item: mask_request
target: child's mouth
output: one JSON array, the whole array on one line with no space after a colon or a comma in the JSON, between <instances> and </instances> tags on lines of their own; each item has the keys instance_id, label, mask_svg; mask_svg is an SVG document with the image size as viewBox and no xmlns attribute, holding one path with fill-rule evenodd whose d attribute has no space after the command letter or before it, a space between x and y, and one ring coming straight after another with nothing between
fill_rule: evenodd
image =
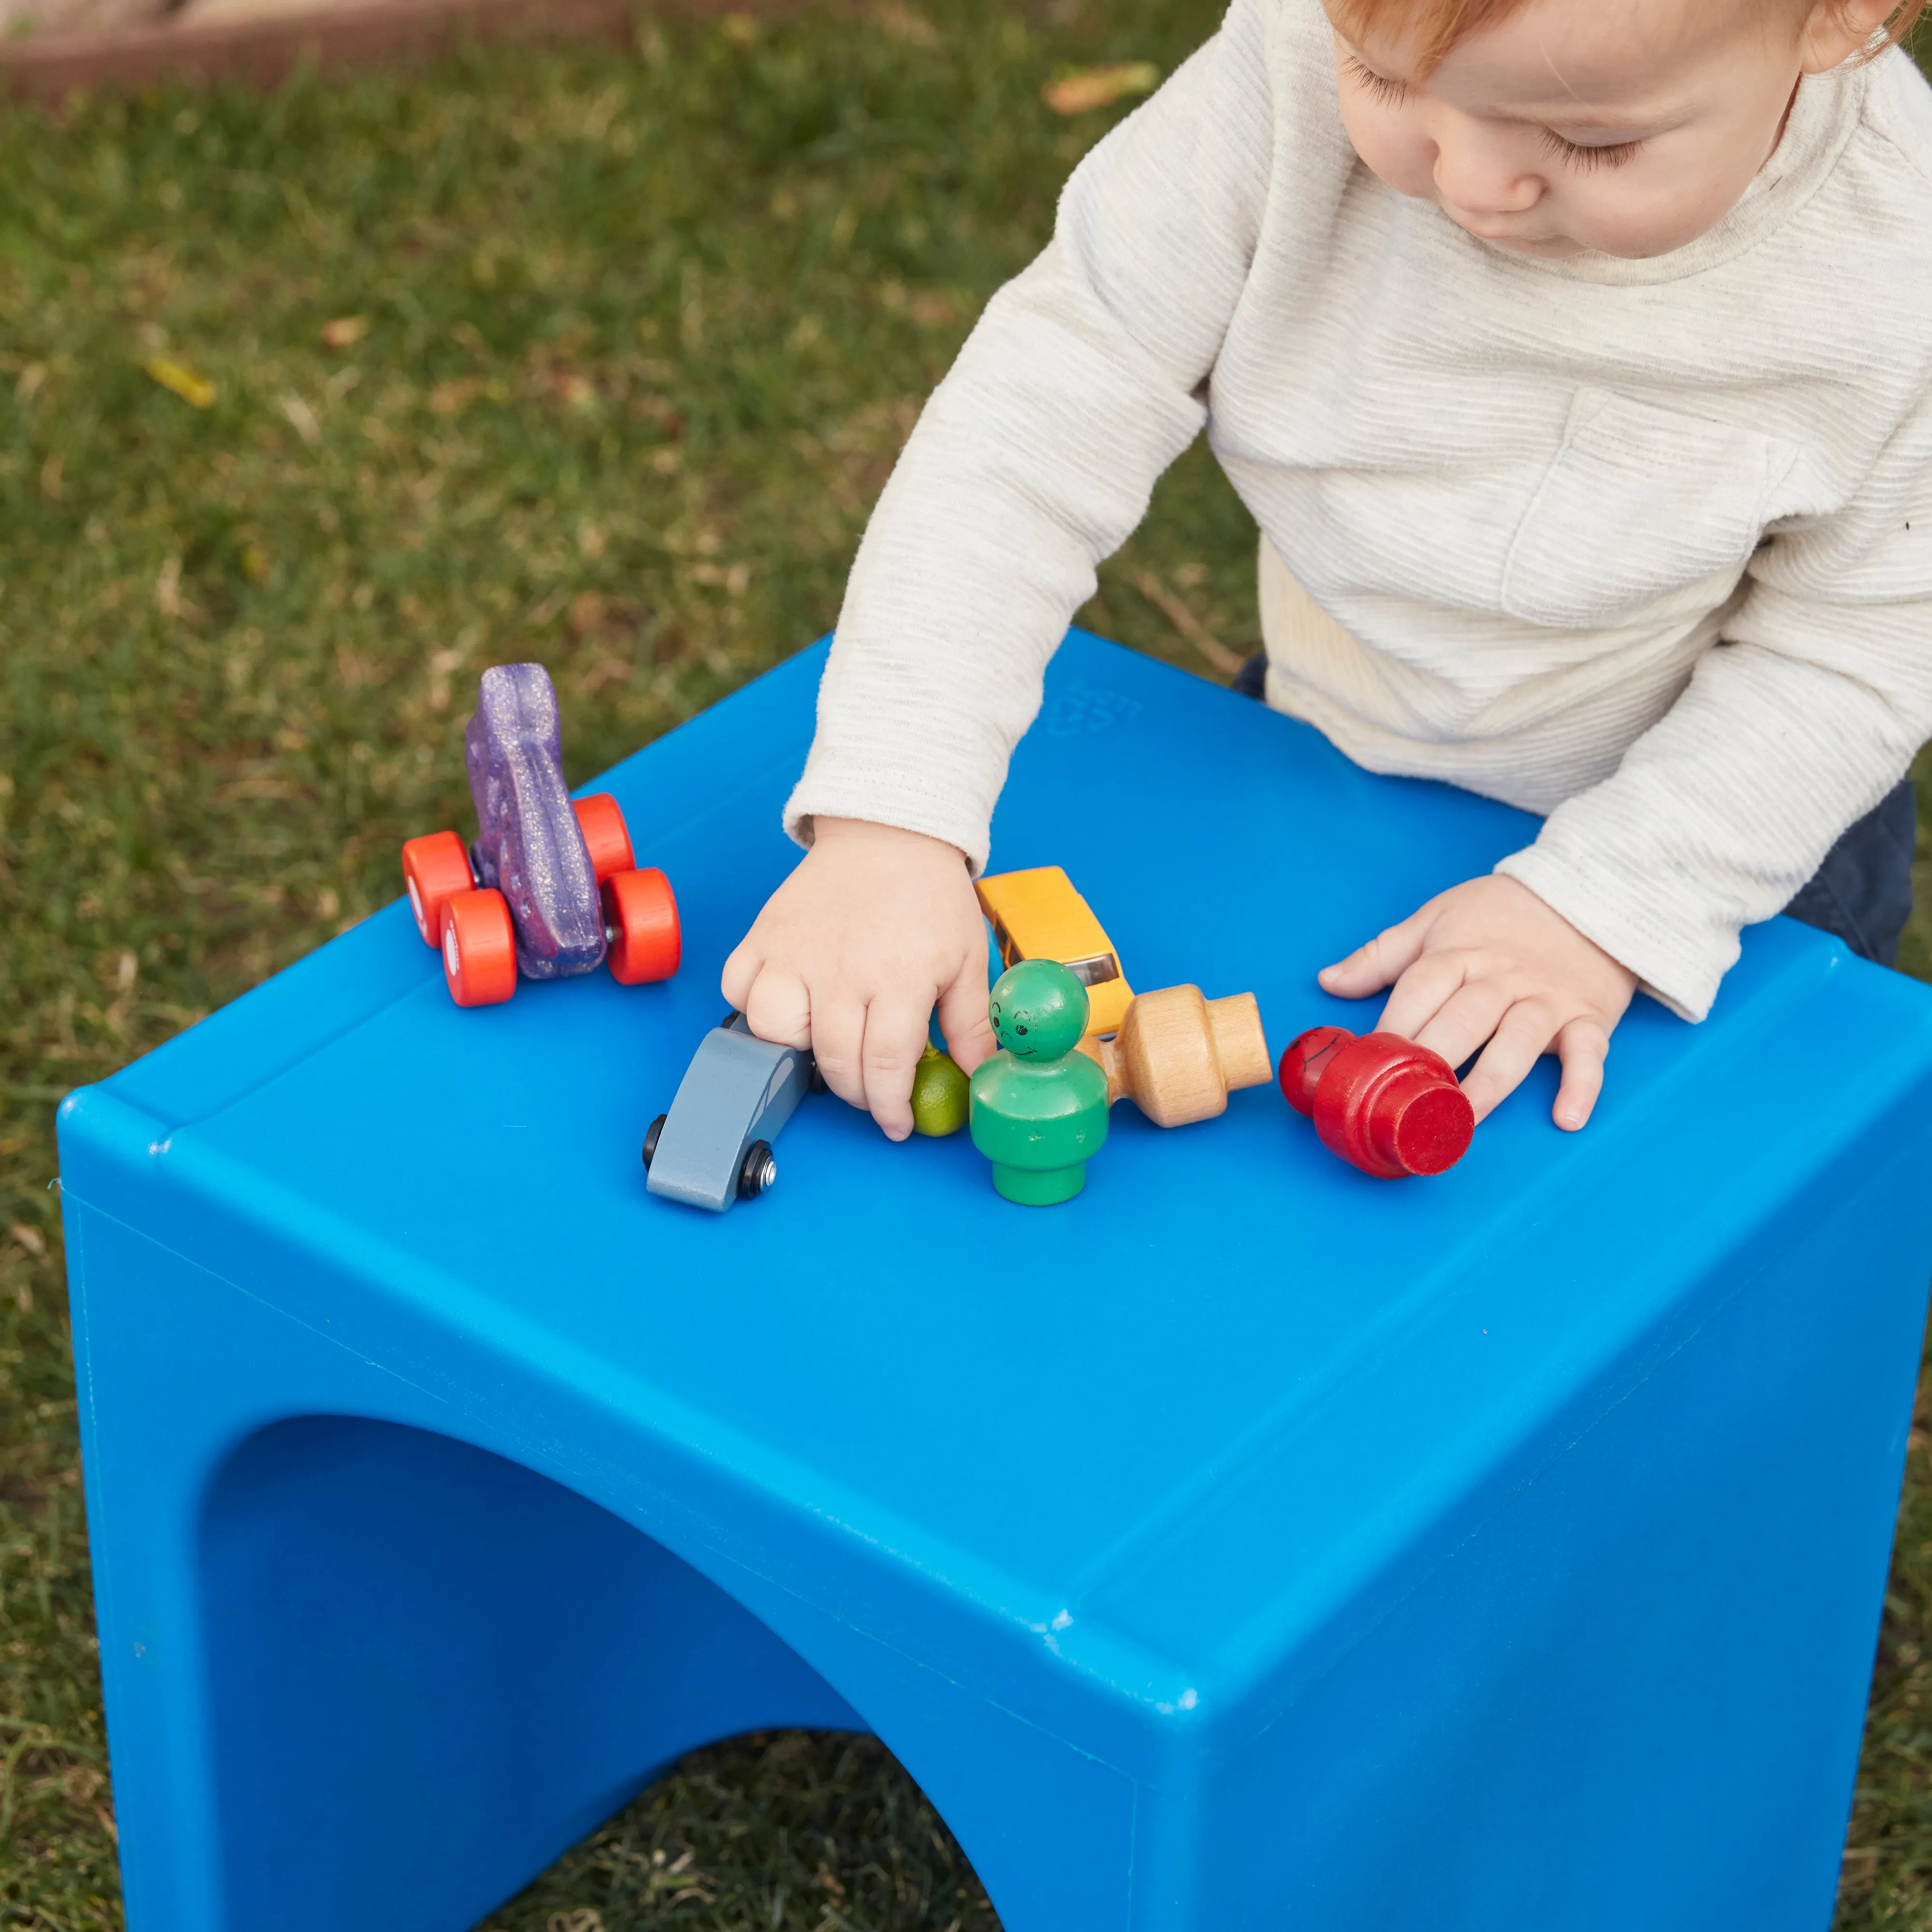
<instances>
[{"instance_id":1,"label":"child's mouth","mask_svg":"<svg viewBox=\"0 0 1932 1932\"><path fill-rule=\"evenodd\" d=\"M1510 250L1532 254L1568 246L1566 237L1555 234L1528 235L1508 230L1491 231L1470 221L1451 215L1466 232L1490 245Z\"/></svg>"}]
</instances>

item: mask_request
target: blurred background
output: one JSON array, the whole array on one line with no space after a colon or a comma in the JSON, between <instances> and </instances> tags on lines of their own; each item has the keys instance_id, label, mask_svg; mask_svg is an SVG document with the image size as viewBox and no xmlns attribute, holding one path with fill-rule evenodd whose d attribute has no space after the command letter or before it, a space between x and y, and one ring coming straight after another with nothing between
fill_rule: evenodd
<instances>
[{"instance_id":1,"label":"blurred background","mask_svg":"<svg viewBox=\"0 0 1932 1932\"><path fill-rule=\"evenodd\" d=\"M605 44L466 49L428 64L256 91L172 83L10 108L0 129L0 1926L58 1932L118 1927L112 1800L99 1714L51 1132L53 1106L396 896L401 839L468 816L459 742L482 667L531 657L550 666L564 710L567 776L579 783L829 628L859 531L917 410L992 290L1044 242L1059 186L1079 156L1215 25L1212 0L885 0L699 20L640 17ZM488 1922L493 1931L989 1932L997 1924L964 1860L909 1779L870 1741L788 1734L697 1754ZM1923 1434L1916 1429L1838 1925L1932 1928L1932 1516ZM1177 466L1082 622L1221 682L1256 642L1252 525L1199 445ZM1932 894L1924 865L1906 965L1932 971Z\"/></svg>"}]
</instances>

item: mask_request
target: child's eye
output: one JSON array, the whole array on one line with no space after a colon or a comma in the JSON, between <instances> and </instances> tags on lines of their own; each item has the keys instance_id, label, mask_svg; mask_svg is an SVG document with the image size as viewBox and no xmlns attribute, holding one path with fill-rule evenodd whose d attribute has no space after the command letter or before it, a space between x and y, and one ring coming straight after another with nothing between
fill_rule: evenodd
<instances>
[{"instance_id":1,"label":"child's eye","mask_svg":"<svg viewBox=\"0 0 1932 1932\"><path fill-rule=\"evenodd\" d=\"M1354 81L1379 104L1395 105L1406 99L1411 91L1407 84L1378 74L1351 54L1346 57L1347 68Z\"/></svg>"},{"instance_id":2,"label":"child's eye","mask_svg":"<svg viewBox=\"0 0 1932 1932\"><path fill-rule=\"evenodd\" d=\"M1569 165L1586 172L1619 166L1634 157L1644 144L1641 139L1600 146L1586 146L1568 140L1550 129L1540 130L1540 140L1546 149Z\"/></svg>"}]
</instances>

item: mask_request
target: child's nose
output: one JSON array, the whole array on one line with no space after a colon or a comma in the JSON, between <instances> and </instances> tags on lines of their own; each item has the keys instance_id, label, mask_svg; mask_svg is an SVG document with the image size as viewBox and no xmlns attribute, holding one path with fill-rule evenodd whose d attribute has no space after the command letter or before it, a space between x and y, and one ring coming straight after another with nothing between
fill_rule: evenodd
<instances>
[{"instance_id":1,"label":"child's nose","mask_svg":"<svg viewBox=\"0 0 1932 1932\"><path fill-rule=\"evenodd\" d=\"M1508 148L1477 130L1438 131L1434 181L1444 204L1460 213L1478 217L1520 214L1534 206L1541 196L1543 184L1537 173L1523 169Z\"/></svg>"}]
</instances>

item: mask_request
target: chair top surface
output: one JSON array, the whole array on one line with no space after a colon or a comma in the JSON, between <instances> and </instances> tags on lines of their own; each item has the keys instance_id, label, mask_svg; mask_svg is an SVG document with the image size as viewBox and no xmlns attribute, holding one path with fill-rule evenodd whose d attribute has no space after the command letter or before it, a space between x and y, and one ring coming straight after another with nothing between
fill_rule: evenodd
<instances>
[{"instance_id":1,"label":"chair top surface","mask_svg":"<svg viewBox=\"0 0 1932 1932\"><path fill-rule=\"evenodd\" d=\"M796 857L778 819L808 742L823 646L804 653L608 773L643 862L668 872L682 909L685 963L672 982L626 990L604 975L520 988L506 1006L460 1011L400 902L106 1084L164 1133L187 1188L302 1204L304 1240L346 1255L337 1333L380 1360L386 1297L433 1309L457 1378L472 1342L542 1354L566 1414L573 1377L636 1424L730 1466L747 1492L777 1496L1071 1653L1078 1639L1147 1660L1149 1695L1185 1702L1197 1677L1248 1667L1482 1480L1519 1443L1688 1307L1716 1263L1800 1213L1834 1161L1932 1079L1932 992L1849 958L1835 941L1783 920L1753 930L1710 1021L1692 1028L1640 998L1616 1037L1598 1118L1576 1136L1553 1128L1548 1060L1439 1179L1382 1184L1333 1159L1271 1084L1237 1094L1217 1120L1163 1132L1123 1101L1081 1197L1048 1210L1000 1200L968 1136L894 1145L836 1098L808 1100L782 1134L776 1188L718 1216L647 1196L638 1146L723 1006L717 980L724 956ZM997 869L1062 864L1108 931L1133 986L1257 994L1273 1053L1318 1021L1367 1027L1378 1010L1323 996L1316 968L1534 836L1534 820L1450 788L1366 775L1291 719L1078 632L1052 664L1042 714L1018 752L994 830ZM63 1126L70 1188L140 1226L90 1148L85 1094Z\"/></svg>"}]
</instances>

